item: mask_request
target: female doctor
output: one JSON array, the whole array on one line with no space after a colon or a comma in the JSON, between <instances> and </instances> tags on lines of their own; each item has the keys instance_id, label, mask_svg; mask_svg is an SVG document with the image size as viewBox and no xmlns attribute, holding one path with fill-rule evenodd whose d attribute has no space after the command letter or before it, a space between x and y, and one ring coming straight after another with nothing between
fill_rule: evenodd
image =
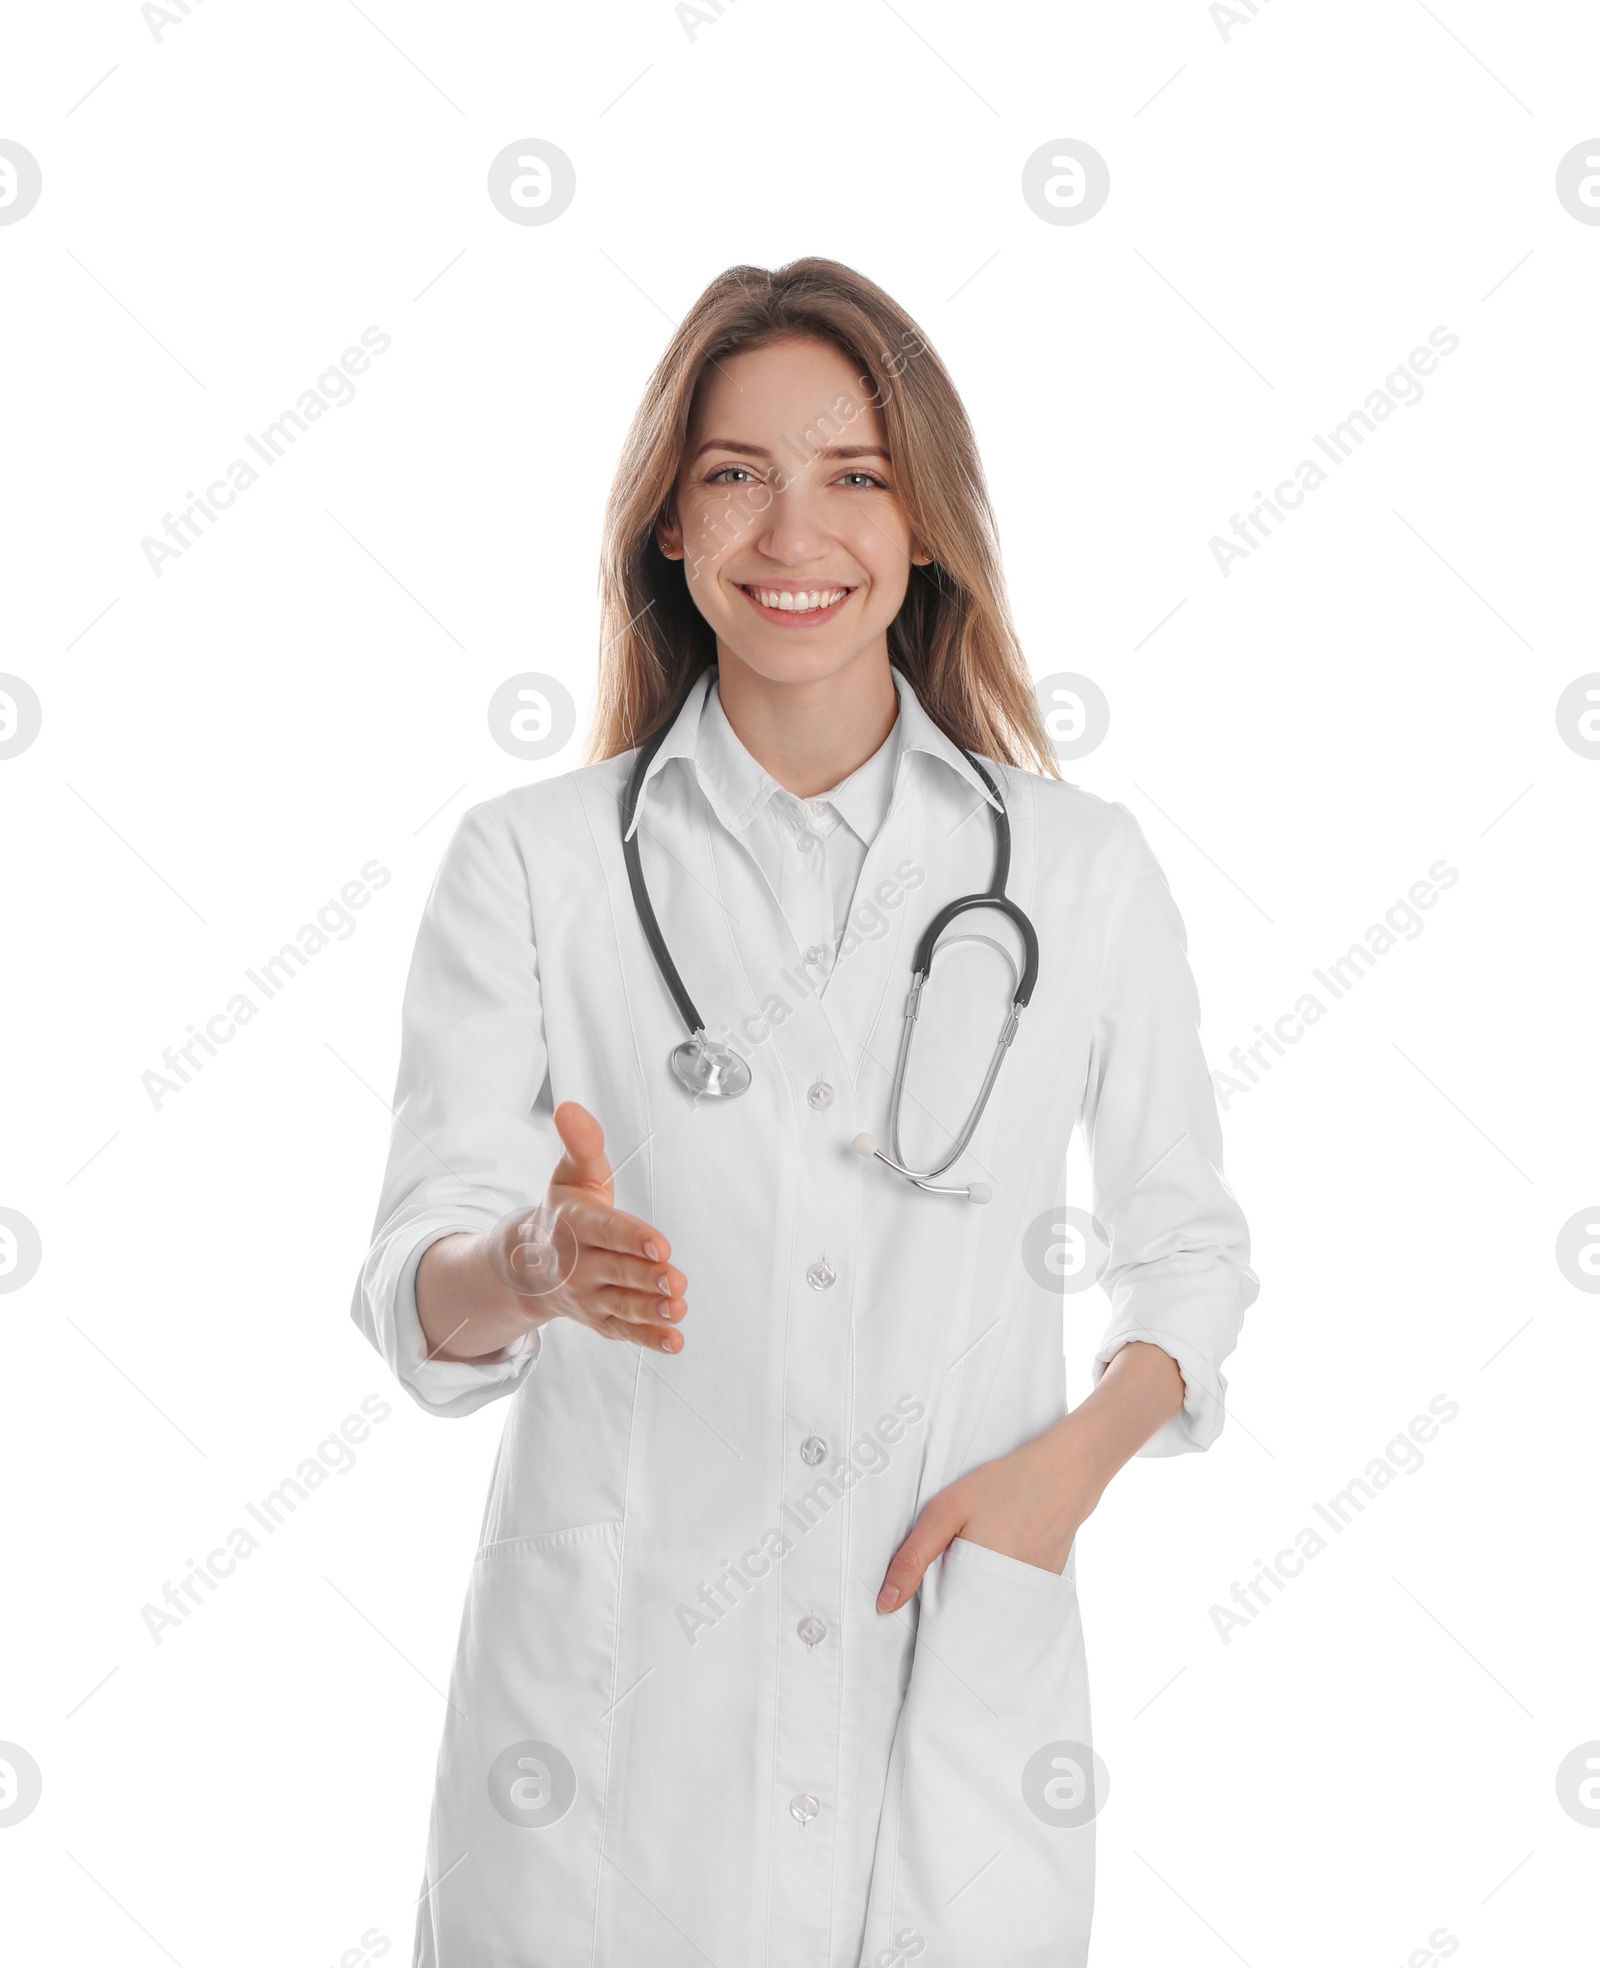
<instances>
[{"instance_id":1,"label":"female doctor","mask_svg":"<svg viewBox=\"0 0 1600 1968\"><path fill-rule=\"evenodd\" d=\"M1228 1185L1180 914L1133 814L1059 779L1007 608L975 439L950 377L906 313L871 282L834 261L721 275L676 331L635 415L607 510L598 708L587 764L471 808L443 856L406 984L392 1148L353 1315L421 1406L450 1417L507 1397L506 1420L473 1566L438 1769L415 1949L418 1968L647 1963L654 1968L862 1968L914 1959L1005 1968L1086 1960L1098 1791L1073 1559L1075 1533L1127 1458L1206 1449L1223 1425L1223 1364L1256 1291L1245 1222ZM1066 1412L1060 1302L1032 1279L1031 1250L1059 1236L1068 1138L1084 1126L1111 1311L1088 1398Z\"/></svg>"}]
</instances>

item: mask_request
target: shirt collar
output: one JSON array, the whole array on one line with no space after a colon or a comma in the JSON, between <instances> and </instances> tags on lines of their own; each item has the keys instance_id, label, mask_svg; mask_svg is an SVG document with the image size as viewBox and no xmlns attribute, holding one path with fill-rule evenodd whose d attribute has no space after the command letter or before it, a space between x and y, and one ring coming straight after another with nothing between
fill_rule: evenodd
<instances>
[{"instance_id":1,"label":"shirt collar","mask_svg":"<svg viewBox=\"0 0 1600 1968\"><path fill-rule=\"evenodd\" d=\"M726 825L743 833L768 805L776 806L783 824L825 834L841 823L849 826L863 845L871 844L892 804L905 727L899 714L879 750L828 792L803 800L783 787L749 753L727 719L717 686L708 691L698 729L695 764L708 796Z\"/></svg>"},{"instance_id":2,"label":"shirt collar","mask_svg":"<svg viewBox=\"0 0 1600 1968\"><path fill-rule=\"evenodd\" d=\"M712 702L716 670L710 667L695 684L648 767L626 838L638 828L651 782L671 758L689 761L719 820L741 834L778 785L742 746L717 701ZM892 798L905 756L917 750L940 760L997 810L1001 807L961 749L931 720L906 677L891 665L891 675L899 701L898 719L886 747L894 743L888 800L880 800L878 784L864 766L850 776L829 796L863 840L875 833Z\"/></svg>"}]
</instances>

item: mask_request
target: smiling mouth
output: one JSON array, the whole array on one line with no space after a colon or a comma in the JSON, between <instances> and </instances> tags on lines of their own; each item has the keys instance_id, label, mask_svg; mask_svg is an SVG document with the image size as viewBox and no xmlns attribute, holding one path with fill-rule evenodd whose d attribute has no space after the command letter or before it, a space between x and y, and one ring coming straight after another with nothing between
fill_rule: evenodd
<instances>
[{"instance_id":1,"label":"smiling mouth","mask_svg":"<svg viewBox=\"0 0 1600 1968\"><path fill-rule=\"evenodd\" d=\"M770 619L780 617L790 620L818 621L831 617L855 590L851 586L832 584L803 589L737 583L741 590L758 610Z\"/></svg>"}]
</instances>

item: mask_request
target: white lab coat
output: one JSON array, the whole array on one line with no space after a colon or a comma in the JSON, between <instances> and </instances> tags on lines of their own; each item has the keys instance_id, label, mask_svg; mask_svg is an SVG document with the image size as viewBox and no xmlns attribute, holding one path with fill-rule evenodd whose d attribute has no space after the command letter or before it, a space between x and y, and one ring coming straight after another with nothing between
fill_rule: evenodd
<instances>
[{"instance_id":1,"label":"white lab coat","mask_svg":"<svg viewBox=\"0 0 1600 1968\"><path fill-rule=\"evenodd\" d=\"M620 841L628 753L480 803L461 820L429 896L406 988L395 1125L374 1238L352 1313L419 1404L450 1416L508 1397L445 1716L416 1945L417 1967L879 1968L910 1958L1002 1968L1085 1960L1094 1879L1088 1688L1074 1580L958 1539L910 1606L885 1616L873 1604L887 1562L928 1499L974 1465L1014 1450L1065 1412L1061 1306L1029 1276L1024 1233L1062 1201L1068 1135L1081 1119L1093 1162L1092 1210L1109 1235L1110 1318L1094 1371L1130 1338L1163 1346L1183 1370L1185 1406L1143 1453L1205 1449L1223 1425L1223 1363L1256 1290L1245 1222L1221 1171L1220 1132L1179 913L1133 814L1086 791L994 764L1012 822L1010 893L1031 914L1040 942L1039 982L972 1145L945 1179L991 1182L989 1205L924 1193L850 1147L862 1130L886 1141L888 1093L917 935L945 901L989 886L995 846L986 793L897 672L903 730L892 804L866 854L848 934L825 981L809 973L757 858L716 818L692 763L703 692L693 691L652 766L639 809L642 860L661 927L708 1028L750 1057L754 1083L737 1101L691 1100L666 1065L684 1029L635 916ZM490 1365L426 1361L415 1306L415 1268L427 1243L541 1197L561 1151L550 1114L569 1098L602 1120L619 1206L661 1227L689 1281L682 1356L647 1352L557 1320ZM904 1106L903 1146L916 1167L938 1161L972 1103L1008 1008L1014 933L991 912L961 919L925 993Z\"/></svg>"}]
</instances>

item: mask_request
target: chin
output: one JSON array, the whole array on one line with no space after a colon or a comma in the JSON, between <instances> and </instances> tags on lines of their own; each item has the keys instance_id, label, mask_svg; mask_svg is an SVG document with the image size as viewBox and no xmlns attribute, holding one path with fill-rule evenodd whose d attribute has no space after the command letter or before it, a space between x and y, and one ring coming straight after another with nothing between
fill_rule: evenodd
<instances>
[{"instance_id":1,"label":"chin","mask_svg":"<svg viewBox=\"0 0 1600 1968\"><path fill-rule=\"evenodd\" d=\"M725 636L719 636L719 647L725 654L765 681L777 684L788 684L817 681L839 674L864 652L852 647L829 648L820 644L803 649L781 646L775 649L735 648Z\"/></svg>"}]
</instances>

